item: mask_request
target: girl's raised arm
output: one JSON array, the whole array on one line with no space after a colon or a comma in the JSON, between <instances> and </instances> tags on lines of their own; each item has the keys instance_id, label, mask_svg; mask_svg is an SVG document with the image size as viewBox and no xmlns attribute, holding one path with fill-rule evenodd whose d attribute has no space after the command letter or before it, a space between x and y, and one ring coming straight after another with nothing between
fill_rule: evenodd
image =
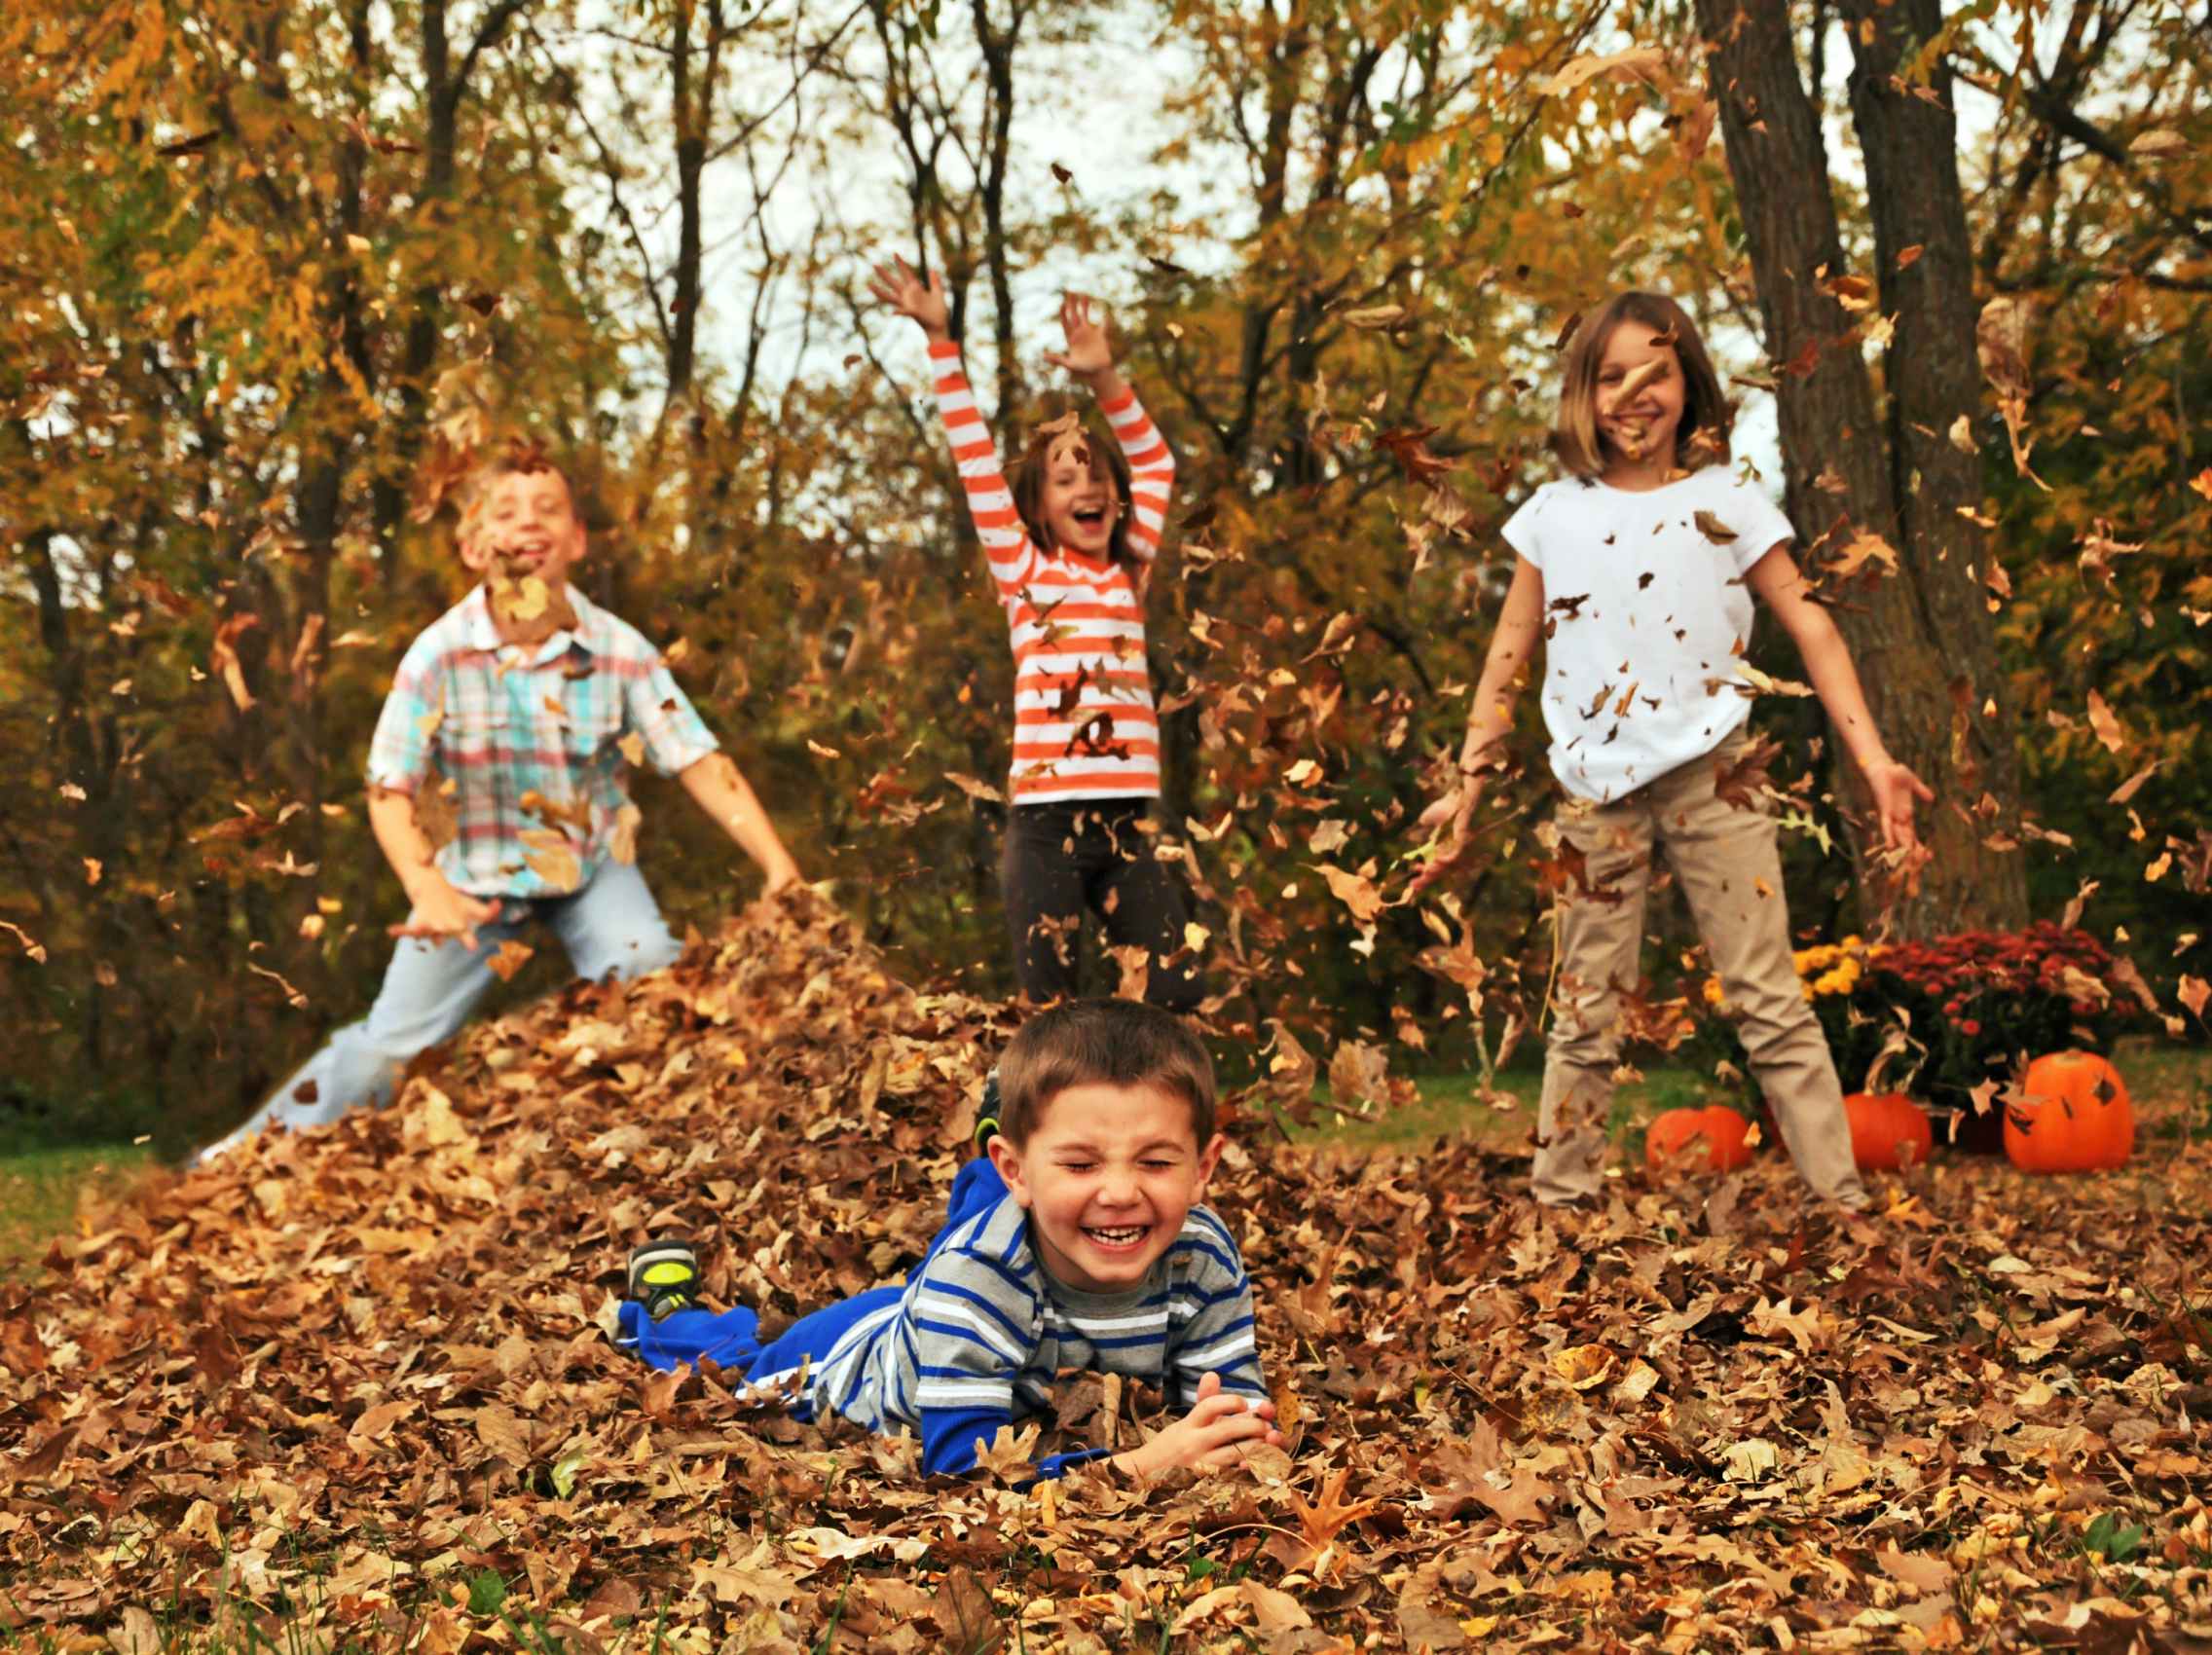
<instances>
[{"instance_id":1,"label":"girl's raised arm","mask_svg":"<svg viewBox=\"0 0 2212 1655\"><path fill-rule=\"evenodd\" d=\"M916 322L926 335L937 401L963 485L972 520L982 542L993 579L1002 596L1020 592L1031 571L1037 551L1022 527L993 441L977 410L972 388L962 369L959 349L950 339L948 311L940 279L934 271L926 281L897 257L890 266L876 266L868 285L876 298Z\"/></svg>"},{"instance_id":2,"label":"girl's raised arm","mask_svg":"<svg viewBox=\"0 0 2212 1655\"><path fill-rule=\"evenodd\" d=\"M1047 359L1087 383L1113 430L1131 471L1132 516L1126 542L1131 553L1147 565L1157 557L1164 530L1175 471L1174 457L1129 386L1116 371L1106 328L1092 313L1092 299L1071 292L1063 298L1061 319L1067 347L1062 352L1047 352Z\"/></svg>"}]
</instances>

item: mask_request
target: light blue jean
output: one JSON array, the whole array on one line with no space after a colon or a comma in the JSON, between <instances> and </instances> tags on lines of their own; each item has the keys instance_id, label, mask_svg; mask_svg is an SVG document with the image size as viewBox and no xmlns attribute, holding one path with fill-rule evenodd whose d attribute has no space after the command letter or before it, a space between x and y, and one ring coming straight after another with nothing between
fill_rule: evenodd
<instances>
[{"instance_id":1,"label":"light blue jean","mask_svg":"<svg viewBox=\"0 0 2212 1655\"><path fill-rule=\"evenodd\" d=\"M457 939L399 938L369 1016L340 1030L239 1128L198 1153L203 1162L273 1125L297 1129L330 1123L356 1107L387 1104L407 1064L422 1051L453 1036L495 981L490 962L503 942L517 938L539 918L553 926L578 975L588 980L628 979L671 964L682 951L636 866L607 860L582 889L562 898L503 901L498 920L477 928L478 946L472 951Z\"/></svg>"}]
</instances>

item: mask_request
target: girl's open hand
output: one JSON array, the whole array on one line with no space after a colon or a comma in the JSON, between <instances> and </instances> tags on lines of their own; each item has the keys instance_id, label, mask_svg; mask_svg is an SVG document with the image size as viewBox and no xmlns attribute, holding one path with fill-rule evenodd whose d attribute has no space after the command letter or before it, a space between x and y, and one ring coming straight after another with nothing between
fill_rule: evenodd
<instances>
[{"instance_id":1,"label":"girl's open hand","mask_svg":"<svg viewBox=\"0 0 2212 1655\"><path fill-rule=\"evenodd\" d=\"M1046 353L1046 359L1080 378L1088 379L1111 370L1114 362L1112 349L1105 327L1093 313L1093 301L1088 296L1070 292L1063 297L1060 317L1066 341L1066 350Z\"/></svg>"},{"instance_id":2,"label":"girl's open hand","mask_svg":"<svg viewBox=\"0 0 2212 1655\"><path fill-rule=\"evenodd\" d=\"M1482 791L1482 775L1463 775L1459 788L1432 802L1420 815L1418 826L1428 830L1446 829L1445 839L1432 856L1417 872L1409 888L1409 896L1418 895L1456 865L1470 841L1472 819Z\"/></svg>"},{"instance_id":3,"label":"girl's open hand","mask_svg":"<svg viewBox=\"0 0 2212 1655\"><path fill-rule=\"evenodd\" d=\"M926 280L896 255L890 264L874 266L868 284L873 297L915 321L932 341L949 340L949 313L940 276L933 271Z\"/></svg>"},{"instance_id":4,"label":"girl's open hand","mask_svg":"<svg viewBox=\"0 0 2212 1655\"><path fill-rule=\"evenodd\" d=\"M1203 1375L1191 1412L1139 1448L1116 1456L1121 1467L1148 1478L1177 1467L1218 1469L1235 1464L1249 1448L1260 1446L1281 1447L1285 1439L1272 1427L1273 1403L1225 1391L1218 1374Z\"/></svg>"},{"instance_id":5,"label":"girl's open hand","mask_svg":"<svg viewBox=\"0 0 2212 1655\"><path fill-rule=\"evenodd\" d=\"M1912 852L1920 848L1914 822L1915 801L1931 804L1936 796L1908 766L1887 758L1869 767L1866 777L1875 806L1885 847Z\"/></svg>"}]
</instances>

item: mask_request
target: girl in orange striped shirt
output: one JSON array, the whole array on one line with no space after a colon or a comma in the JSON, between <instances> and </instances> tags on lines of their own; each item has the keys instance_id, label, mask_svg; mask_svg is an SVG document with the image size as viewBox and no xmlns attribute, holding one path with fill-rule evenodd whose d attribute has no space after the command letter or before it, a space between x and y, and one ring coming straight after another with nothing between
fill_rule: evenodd
<instances>
[{"instance_id":1,"label":"girl in orange striped shirt","mask_svg":"<svg viewBox=\"0 0 2212 1655\"><path fill-rule=\"evenodd\" d=\"M1005 867L1006 900L1020 987L1034 1001L1076 994L1075 947L1086 908L1098 913L1115 947L1142 946L1150 958L1145 999L1180 1011L1194 1008L1202 992L1183 938L1187 910L1181 890L1154 855L1149 804L1160 792L1160 734L1147 665L1142 594L1162 534L1174 472L1173 456L1115 366L1106 334L1084 296L1068 294L1060 311L1067 349L1046 357L1088 386L1117 441L1112 447L1096 441L1076 413L1049 423L1033 435L1009 486L961 367L940 279L933 273L926 281L901 260L875 270L870 288L880 300L915 321L927 336L940 408L999 599L1008 615L1015 669L1015 720Z\"/></svg>"}]
</instances>

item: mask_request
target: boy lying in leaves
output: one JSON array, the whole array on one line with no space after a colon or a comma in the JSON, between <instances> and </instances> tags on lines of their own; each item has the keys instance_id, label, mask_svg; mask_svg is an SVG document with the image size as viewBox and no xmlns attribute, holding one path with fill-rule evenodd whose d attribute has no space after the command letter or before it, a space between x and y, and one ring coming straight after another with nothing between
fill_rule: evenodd
<instances>
[{"instance_id":1,"label":"boy lying in leaves","mask_svg":"<svg viewBox=\"0 0 2212 1655\"><path fill-rule=\"evenodd\" d=\"M1225 1143L1214 1127L1215 1083L1205 1048L1173 1013L1134 1002L1083 1000L1044 1012L1021 1029L1000 1063L1001 1119L983 1123L989 1153L965 1166L954 1182L946 1221L904 1284L879 1287L804 1317L763 1348L755 1311L741 1306L717 1314L696 1306L697 1262L684 1242L649 1243L632 1255L631 1300L620 1307L620 1340L660 1370L706 1358L744 1374L753 1391L788 1390L801 1418L827 1410L874 1431L919 1430L924 1473L965 1472L1015 1417L1045 1412L1057 1374L1072 1368L1142 1378L1166 1388L1186 1415L1139 1448L1110 1456L1135 1474L1233 1465L1252 1445L1281 1445L1258 1362L1250 1283L1232 1234L1212 1211L1198 1204ZM1036 1470L1051 1478L1108 1450L1051 1455Z\"/></svg>"}]
</instances>

